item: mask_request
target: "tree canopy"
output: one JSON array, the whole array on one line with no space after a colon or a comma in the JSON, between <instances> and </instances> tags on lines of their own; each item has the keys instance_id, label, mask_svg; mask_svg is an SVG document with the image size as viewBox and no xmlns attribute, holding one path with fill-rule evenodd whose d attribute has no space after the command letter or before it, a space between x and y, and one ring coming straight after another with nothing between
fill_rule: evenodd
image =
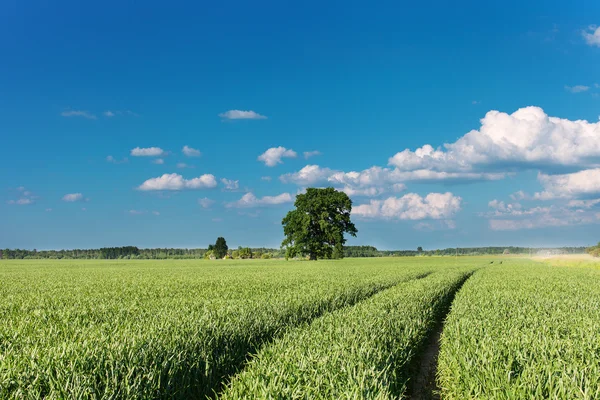
<instances>
[{"instance_id":1,"label":"tree canopy","mask_svg":"<svg viewBox=\"0 0 600 400\"><path fill-rule=\"evenodd\" d=\"M222 237L218 237L215 244L212 249L213 253L216 258L221 259L226 256L228 251L228 247L226 243L226 240Z\"/></svg>"},{"instance_id":2,"label":"tree canopy","mask_svg":"<svg viewBox=\"0 0 600 400\"><path fill-rule=\"evenodd\" d=\"M309 255L309 260L316 260L320 258L343 258L344 254L345 233L355 237L358 231L350 219L352 200L344 193L331 188L320 189L316 188L308 188L306 193L297 195L295 205L296 209L289 212L282 221L285 237L281 246L286 248L286 257L294 257L298 255Z\"/></svg>"}]
</instances>

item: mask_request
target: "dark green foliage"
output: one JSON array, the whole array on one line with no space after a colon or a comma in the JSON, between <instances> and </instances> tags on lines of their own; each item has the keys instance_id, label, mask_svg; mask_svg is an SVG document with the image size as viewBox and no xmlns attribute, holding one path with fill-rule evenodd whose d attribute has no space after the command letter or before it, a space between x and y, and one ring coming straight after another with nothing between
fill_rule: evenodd
<instances>
[{"instance_id":1,"label":"dark green foliage","mask_svg":"<svg viewBox=\"0 0 600 400\"><path fill-rule=\"evenodd\" d=\"M116 259L126 257L135 256L139 255L139 249L134 246L126 246L122 247L100 248L100 258L105 259Z\"/></svg>"},{"instance_id":2,"label":"dark green foliage","mask_svg":"<svg viewBox=\"0 0 600 400\"><path fill-rule=\"evenodd\" d=\"M247 247L241 248L243 247L239 247L238 250L238 257L242 259L248 259L253 258L253 254L251 249Z\"/></svg>"},{"instance_id":3,"label":"dark green foliage","mask_svg":"<svg viewBox=\"0 0 600 400\"><path fill-rule=\"evenodd\" d=\"M422 251L423 253L423 248L420 246L417 248L417 252L421 253Z\"/></svg>"},{"instance_id":4,"label":"dark green foliage","mask_svg":"<svg viewBox=\"0 0 600 400\"><path fill-rule=\"evenodd\" d=\"M295 203L296 209L289 212L282 222L285 238L282 243L282 247L286 248L286 257L294 257L298 255L308 255L311 260L319 258L331 258L335 254L336 258L343 258L343 246L346 240L344 236L345 232L356 237L357 230L350 218L352 202L346 194L331 188L320 189L314 188L308 188L306 193L297 195Z\"/></svg>"},{"instance_id":5,"label":"dark green foliage","mask_svg":"<svg viewBox=\"0 0 600 400\"><path fill-rule=\"evenodd\" d=\"M212 250L216 258L220 259L224 257L227 255L228 247L224 238L222 237L218 237L214 246Z\"/></svg>"}]
</instances>

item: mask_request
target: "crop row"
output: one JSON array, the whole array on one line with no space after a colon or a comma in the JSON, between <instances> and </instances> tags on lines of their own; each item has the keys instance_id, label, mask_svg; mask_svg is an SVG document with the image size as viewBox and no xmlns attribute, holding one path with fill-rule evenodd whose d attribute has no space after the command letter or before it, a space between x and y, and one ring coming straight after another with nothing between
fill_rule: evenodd
<instances>
[{"instance_id":1,"label":"crop row","mask_svg":"<svg viewBox=\"0 0 600 400\"><path fill-rule=\"evenodd\" d=\"M433 269L425 264L399 266L382 261L364 266L357 262L311 264L307 263L222 264L217 267L195 262L105 263L25 264L0 264L0 343L0 398L199 398L214 394L228 377L238 371L249 355L290 328L310 321L328 312L359 302L386 288L427 274Z\"/></svg>"},{"instance_id":2,"label":"crop row","mask_svg":"<svg viewBox=\"0 0 600 400\"><path fill-rule=\"evenodd\" d=\"M599 399L600 393L600 271L591 269L551 267L531 263L508 266L494 266L478 271L464 286L457 296L443 332L438 368L439 383L443 399L527 399L540 398L563 399Z\"/></svg>"},{"instance_id":3,"label":"crop row","mask_svg":"<svg viewBox=\"0 0 600 400\"><path fill-rule=\"evenodd\" d=\"M312 399L321 398L359 398L370 399L397 398L405 395L410 377L423 347L448 308L455 293L471 272L472 268L452 269L436 272L422 279L401 284L381 292L354 306L333 312L286 333L283 337L264 347L242 372L234 378L220 397L224 399L268 398Z\"/></svg>"}]
</instances>

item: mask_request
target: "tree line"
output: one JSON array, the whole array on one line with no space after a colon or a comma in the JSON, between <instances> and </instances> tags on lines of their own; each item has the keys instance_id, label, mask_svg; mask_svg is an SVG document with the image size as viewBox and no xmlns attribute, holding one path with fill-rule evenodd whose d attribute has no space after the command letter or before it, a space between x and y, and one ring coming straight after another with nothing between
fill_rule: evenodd
<instances>
[{"instance_id":1,"label":"tree line","mask_svg":"<svg viewBox=\"0 0 600 400\"><path fill-rule=\"evenodd\" d=\"M170 248L140 249L134 246L116 247L95 249L45 250L5 249L0 251L2 258L7 259L201 259L206 258L209 249L198 248L192 249ZM552 254L583 254L587 252L595 256L600 256L600 242L599 245L588 248L582 247L542 248L517 247L513 246L503 247L450 248L431 250L379 250L373 246L343 246L344 257L380 257L443 256L498 255L506 253L523 255ZM281 258L285 257L285 251L279 249L260 247L262 248L239 247L235 249L227 249L223 257L247 259L254 258Z\"/></svg>"}]
</instances>

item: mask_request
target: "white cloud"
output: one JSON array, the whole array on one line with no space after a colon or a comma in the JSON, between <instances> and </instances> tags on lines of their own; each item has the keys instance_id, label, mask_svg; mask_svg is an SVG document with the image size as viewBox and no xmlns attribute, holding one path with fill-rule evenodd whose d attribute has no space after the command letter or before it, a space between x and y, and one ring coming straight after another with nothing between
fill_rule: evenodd
<instances>
[{"instance_id":1,"label":"white cloud","mask_svg":"<svg viewBox=\"0 0 600 400\"><path fill-rule=\"evenodd\" d=\"M16 205L29 205L34 203L34 200L30 198L21 198L17 200L9 200L8 199L7 204Z\"/></svg>"},{"instance_id":2,"label":"white cloud","mask_svg":"<svg viewBox=\"0 0 600 400\"><path fill-rule=\"evenodd\" d=\"M52 208L46 208L45 211L48 212L52 212Z\"/></svg>"},{"instance_id":3,"label":"white cloud","mask_svg":"<svg viewBox=\"0 0 600 400\"><path fill-rule=\"evenodd\" d=\"M280 146L274 148L270 148L258 157L258 160L264 162L266 166L272 167L282 162L282 158L293 158L297 157L297 153L289 148L289 150L284 147Z\"/></svg>"},{"instance_id":4,"label":"white cloud","mask_svg":"<svg viewBox=\"0 0 600 400\"><path fill-rule=\"evenodd\" d=\"M263 176L262 175L261 180L265 181L269 181L269 182L273 179L269 176Z\"/></svg>"},{"instance_id":5,"label":"white cloud","mask_svg":"<svg viewBox=\"0 0 600 400\"><path fill-rule=\"evenodd\" d=\"M152 211L152 214L158 216L160 215L160 212L156 211Z\"/></svg>"},{"instance_id":6,"label":"white cloud","mask_svg":"<svg viewBox=\"0 0 600 400\"><path fill-rule=\"evenodd\" d=\"M244 195L240 200L226 204L226 207L243 208L258 207L263 206L276 205L293 202L293 196L289 193L283 193L279 195L275 196L265 196L261 198L256 197L253 193L249 192Z\"/></svg>"},{"instance_id":7,"label":"white cloud","mask_svg":"<svg viewBox=\"0 0 600 400\"><path fill-rule=\"evenodd\" d=\"M64 117L81 117L89 119L97 119L96 115L93 114L87 111L77 110L66 110L60 113L60 115Z\"/></svg>"},{"instance_id":8,"label":"white cloud","mask_svg":"<svg viewBox=\"0 0 600 400\"><path fill-rule=\"evenodd\" d=\"M591 87L582 85L570 86L566 86L565 84L565 90L566 90L572 93L579 93L584 92L589 90L590 88Z\"/></svg>"},{"instance_id":9,"label":"white cloud","mask_svg":"<svg viewBox=\"0 0 600 400\"><path fill-rule=\"evenodd\" d=\"M219 115L220 118L232 120L245 119L251 119L255 120L262 119L267 119L267 117L250 110L251 111L234 110L230 110L220 114Z\"/></svg>"},{"instance_id":10,"label":"white cloud","mask_svg":"<svg viewBox=\"0 0 600 400\"><path fill-rule=\"evenodd\" d=\"M176 167L179 168L183 169L186 168L191 168L193 167L185 163L181 162L180 162L176 164Z\"/></svg>"},{"instance_id":11,"label":"white cloud","mask_svg":"<svg viewBox=\"0 0 600 400\"><path fill-rule=\"evenodd\" d=\"M431 193L424 197L424 198L414 193L410 193L400 197L390 197L385 200L372 200L368 203L359 205L353 208L352 214L358 216L365 218L384 219L414 220L429 219L448 219L461 209L461 205L462 199L449 192L445 193Z\"/></svg>"},{"instance_id":12,"label":"white cloud","mask_svg":"<svg viewBox=\"0 0 600 400\"><path fill-rule=\"evenodd\" d=\"M494 180L503 178L506 174L500 173L449 172L440 172L428 170L403 171L375 166L359 172L355 171L346 172L331 170L327 168L322 168L317 165L307 165L298 172L281 175L280 180L285 183L294 183L300 185L313 185L319 183L327 183L336 186L341 185L349 190L358 190L375 187L389 191L401 191L405 188L403 182L411 181L422 182L452 181L456 182L478 180Z\"/></svg>"},{"instance_id":13,"label":"white cloud","mask_svg":"<svg viewBox=\"0 0 600 400\"><path fill-rule=\"evenodd\" d=\"M584 38L587 44L591 46L596 46L600 47L600 26L592 25L590 25L587 29L582 31L582 35Z\"/></svg>"},{"instance_id":14,"label":"white cloud","mask_svg":"<svg viewBox=\"0 0 600 400\"><path fill-rule=\"evenodd\" d=\"M543 192L534 194L537 199L570 198L576 198L594 196L600 196L600 168L597 168L580 171L575 173L555 175L548 175L541 173L538 175L538 179L544 188Z\"/></svg>"},{"instance_id":15,"label":"white cloud","mask_svg":"<svg viewBox=\"0 0 600 400\"><path fill-rule=\"evenodd\" d=\"M185 156L190 157L199 157L201 156L201 152L198 150L185 145L182 149L182 152Z\"/></svg>"},{"instance_id":16,"label":"white cloud","mask_svg":"<svg viewBox=\"0 0 600 400\"><path fill-rule=\"evenodd\" d=\"M109 118L114 117L116 114L113 112L109 110L108 110L104 112L103 115Z\"/></svg>"},{"instance_id":17,"label":"white cloud","mask_svg":"<svg viewBox=\"0 0 600 400\"><path fill-rule=\"evenodd\" d=\"M359 188L355 188L348 186L340 188L335 189L341 191L345 193L349 196L361 196L372 197L379 196L387 191L383 188L373 187Z\"/></svg>"},{"instance_id":18,"label":"white cloud","mask_svg":"<svg viewBox=\"0 0 600 400\"><path fill-rule=\"evenodd\" d=\"M74 202L81 201L83 200L83 196L82 193L70 193L72 194L67 194L63 196L62 200L66 202Z\"/></svg>"},{"instance_id":19,"label":"white cloud","mask_svg":"<svg viewBox=\"0 0 600 400\"><path fill-rule=\"evenodd\" d=\"M132 210L134 209L130 210L129 209L129 214L134 215L139 215L144 214L144 211L136 210Z\"/></svg>"},{"instance_id":20,"label":"white cloud","mask_svg":"<svg viewBox=\"0 0 600 400\"><path fill-rule=\"evenodd\" d=\"M587 209L595 207L596 205L600 205L600 199L594 199L590 200L572 200L568 202L567 207L578 208Z\"/></svg>"},{"instance_id":21,"label":"white cloud","mask_svg":"<svg viewBox=\"0 0 600 400\"><path fill-rule=\"evenodd\" d=\"M152 157L161 156L165 154L164 150L158 147L143 148L137 147L133 149L130 151L131 156L147 156Z\"/></svg>"},{"instance_id":22,"label":"white cloud","mask_svg":"<svg viewBox=\"0 0 600 400\"><path fill-rule=\"evenodd\" d=\"M160 177L150 179L146 180L143 184L138 187L139 190L147 191L156 190L172 190L195 189L213 188L217 186L216 178L211 174L206 174L199 177L188 180L183 178L181 175L174 173L170 174L164 174Z\"/></svg>"},{"instance_id":23,"label":"white cloud","mask_svg":"<svg viewBox=\"0 0 600 400\"><path fill-rule=\"evenodd\" d=\"M221 181L225 187L226 190L237 190L239 187L239 180L231 180L223 178L222 177Z\"/></svg>"},{"instance_id":24,"label":"white cloud","mask_svg":"<svg viewBox=\"0 0 600 400\"><path fill-rule=\"evenodd\" d=\"M127 163L128 161L128 159L126 157L121 160L117 160L116 158L111 155L110 155L106 157L106 161L110 163L117 164Z\"/></svg>"},{"instance_id":25,"label":"white cloud","mask_svg":"<svg viewBox=\"0 0 600 400\"><path fill-rule=\"evenodd\" d=\"M474 100L470 103L473 105L477 105L481 103L481 101L475 100Z\"/></svg>"},{"instance_id":26,"label":"white cloud","mask_svg":"<svg viewBox=\"0 0 600 400\"><path fill-rule=\"evenodd\" d=\"M521 190L518 191L510 195L511 199L516 200L514 201L526 200L530 198L530 197L528 194Z\"/></svg>"},{"instance_id":27,"label":"white cloud","mask_svg":"<svg viewBox=\"0 0 600 400\"><path fill-rule=\"evenodd\" d=\"M593 123L583 120L574 121L547 116L541 108L532 106L519 109L511 115L497 111L489 111L482 120L480 129L471 131L455 142L436 149L428 144L414 151L407 149L398 153L389 159L389 163L402 171L414 172L418 170L443 172L447 173L462 172L516 171L526 169L537 169L555 173L558 167L563 168L567 167L584 169L599 165L600 151L600 141L598 137L600 130L600 123Z\"/></svg>"},{"instance_id":28,"label":"white cloud","mask_svg":"<svg viewBox=\"0 0 600 400\"><path fill-rule=\"evenodd\" d=\"M321 155L321 152L317 150L313 151L305 151L303 154L305 159L307 159L311 157Z\"/></svg>"},{"instance_id":29,"label":"white cloud","mask_svg":"<svg viewBox=\"0 0 600 400\"><path fill-rule=\"evenodd\" d=\"M162 165L164 164L164 160L160 158L156 159L155 159L151 162L154 164Z\"/></svg>"},{"instance_id":30,"label":"white cloud","mask_svg":"<svg viewBox=\"0 0 600 400\"><path fill-rule=\"evenodd\" d=\"M215 201L206 197L198 199L198 204L203 208L210 208L215 202Z\"/></svg>"},{"instance_id":31,"label":"white cloud","mask_svg":"<svg viewBox=\"0 0 600 400\"><path fill-rule=\"evenodd\" d=\"M600 213L595 213L580 209L574 210L562 207L551 207L544 212L530 213L535 215L522 219L490 219L489 226L491 230L502 231L506 231L555 227L562 227L600 223Z\"/></svg>"},{"instance_id":32,"label":"white cloud","mask_svg":"<svg viewBox=\"0 0 600 400\"><path fill-rule=\"evenodd\" d=\"M9 200L5 203L12 205L27 205L34 204L36 198L37 200L38 196L34 196L32 192L27 190L24 186L21 186L16 189L19 194L20 199L14 200Z\"/></svg>"},{"instance_id":33,"label":"white cloud","mask_svg":"<svg viewBox=\"0 0 600 400\"><path fill-rule=\"evenodd\" d=\"M482 216L489 217L524 216L529 215L546 213L550 211L550 207L539 207L525 208L519 203L506 203L502 201L496 200L492 200L487 205L494 210L492 212L480 214Z\"/></svg>"},{"instance_id":34,"label":"white cloud","mask_svg":"<svg viewBox=\"0 0 600 400\"><path fill-rule=\"evenodd\" d=\"M285 174L280 176L280 180L285 183L294 183L298 185L311 185L321 181L326 180L329 175L335 171L333 171L327 168L322 168L317 165L307 165L297 172Z\"/></svg>"}]
</instances>

